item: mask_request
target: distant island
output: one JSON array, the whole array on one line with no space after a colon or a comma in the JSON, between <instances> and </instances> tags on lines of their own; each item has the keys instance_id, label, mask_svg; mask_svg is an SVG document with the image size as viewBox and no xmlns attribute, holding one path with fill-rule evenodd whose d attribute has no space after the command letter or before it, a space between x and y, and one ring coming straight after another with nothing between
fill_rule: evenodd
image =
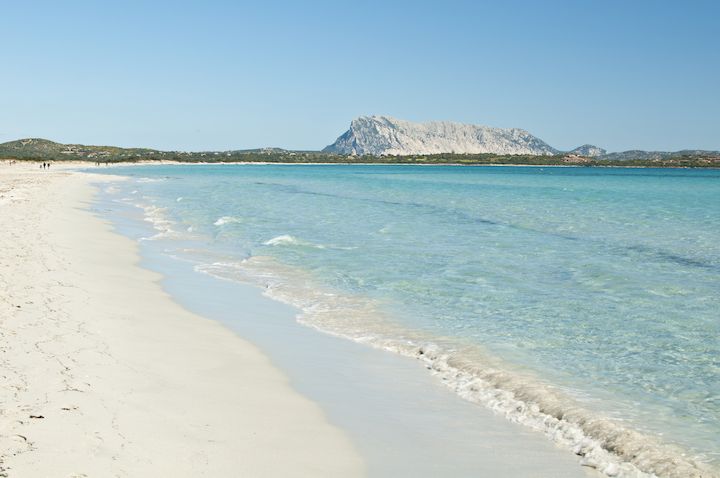
<instances>
[{"instance_id":1,"label":"distant island","mask_svg":"<svg viewBox=\"0 0 720 478\"><path fill-rule=\"evenodd\" d=\"M34 137L0 144L0 159L39 161L62 161L75 160L105 163L165 161L169 162L206 163L327 163L440 164L487 165L551 165L716 168L720 167L720 151L690 150L671 152L635 150L611 153L594 145L586 144L570 151L560 151L524 130L514 128L508 129L448 122L415 123L384 116L358 117L352 121L350 128L333 143L320 151L297 151L274 148L222 151L190 152L59 143Z\"/></svg>"}]
</instances>

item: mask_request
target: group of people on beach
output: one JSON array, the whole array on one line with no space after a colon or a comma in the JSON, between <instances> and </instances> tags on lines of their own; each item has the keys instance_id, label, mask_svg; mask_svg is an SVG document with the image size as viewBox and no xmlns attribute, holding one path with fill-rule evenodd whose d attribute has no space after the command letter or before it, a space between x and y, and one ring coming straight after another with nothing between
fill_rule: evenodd
<instances>
[{"instance_id":1,"label":"group of people on beach","mask_svg":"<svg viewBox=\"0 0 720 478\"><path fill-rule=\"evenodd\" d=\"M43 162L40 167L42 169L48 169L50 167L50 163Z\"/></svg>"}]
</instances>

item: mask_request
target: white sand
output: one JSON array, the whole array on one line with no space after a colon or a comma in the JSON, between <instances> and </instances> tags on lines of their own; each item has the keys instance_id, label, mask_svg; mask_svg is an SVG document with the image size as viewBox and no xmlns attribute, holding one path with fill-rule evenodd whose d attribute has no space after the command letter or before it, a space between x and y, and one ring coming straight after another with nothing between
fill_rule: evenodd
<instances>
[{"instance_id":1,"label":"white sand","mask_svg":"<svg viewBox=\"0 0 720 478\"><path fill-rule=\"evenodd\" d=\"M0 476L21 477L192 476L305 477L363 475L364 464L344 433L328 423L319 407L290 388L285 376L255 347L217 323L189 313L171 300L158 284L159 276L139 267L136 244L120 236L85 209L93 191L87 175L56 170L42 172L35 164L0 165L0 350L2 390L0 396Z\"/></svg>"}]
</instances>

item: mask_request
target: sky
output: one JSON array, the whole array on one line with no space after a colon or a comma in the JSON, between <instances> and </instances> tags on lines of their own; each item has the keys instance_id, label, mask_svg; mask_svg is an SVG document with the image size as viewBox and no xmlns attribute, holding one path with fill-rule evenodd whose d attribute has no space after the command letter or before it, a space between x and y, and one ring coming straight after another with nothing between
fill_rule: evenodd
<instances>
[{"instance_id":1,"label":"sky","mask_svg":"<svg viewBox=\"0 0 720 478\"><path fill-rule=\"evenodd\" d=\"M589 142L612 151L629 150L720 149L720 2L643 0L569 1L280 1L21 1L0 0L0 142L27 137L40 137L64 143L150 147L171 150L225 150L271 146L315 150L330 144L360 115L388 115L412 121L446 120L500 127L522 127L558 149L570 149Z\"/></svg>"}]
</instances>

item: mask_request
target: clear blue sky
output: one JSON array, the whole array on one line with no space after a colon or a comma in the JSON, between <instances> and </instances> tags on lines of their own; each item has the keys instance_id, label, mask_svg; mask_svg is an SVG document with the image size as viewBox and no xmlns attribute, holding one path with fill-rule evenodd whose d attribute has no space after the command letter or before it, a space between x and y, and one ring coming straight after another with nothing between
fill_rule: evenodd
<instances>
[{"instance_id":1,"label":"clear blue sky","mask_svg":"<svg viewBox=\"0 0 720 478\"><path fill-rule=\"evenodd\" d=\"M146 1L0 1L0 142L25 137L43 137L57 141L194 150L273 146L316 150L335 140L357 115L386 114L409 120L450 120L495 126L524 128L556 147L564 150L589 142L614 151L635 148L669 150L688 148L720 149L720 1L389 1Z\"/></svg>"}]
</instances>

